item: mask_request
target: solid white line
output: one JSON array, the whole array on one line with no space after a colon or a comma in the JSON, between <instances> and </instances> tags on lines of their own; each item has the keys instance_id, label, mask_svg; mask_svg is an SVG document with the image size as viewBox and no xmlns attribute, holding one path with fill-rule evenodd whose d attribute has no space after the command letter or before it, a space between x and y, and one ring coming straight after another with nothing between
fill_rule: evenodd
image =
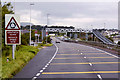
<instances>
[{"instance_id":1,"label":"solid white line","mask_svg":"<svg viewBox=\"0 0 120 80\"><path fill-rule=\"evenodd\" d=\"M102 80L102 79L101 75L97 74L98 78L101 80Z\"/></svg>"}]
</instances>

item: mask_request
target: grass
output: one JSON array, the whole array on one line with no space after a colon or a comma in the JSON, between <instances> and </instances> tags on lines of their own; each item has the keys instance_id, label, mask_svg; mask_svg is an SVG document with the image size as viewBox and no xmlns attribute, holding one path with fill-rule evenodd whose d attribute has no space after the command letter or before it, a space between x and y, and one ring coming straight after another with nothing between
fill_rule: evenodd
<instances>
[{"instance_id":1,"label":"grass","mask_svg":"<svg viewBox=\"0 0 120 80\"><path fill-rule=\"evenodd\" d=\"M54 44L38 44L38 46L37 47L31 46L27 46L21 45L19 48L19 45L16 49L15 54L15 60L12 59L12 53L10 53L9 57L8 55L9 59L9 62L7 62L7 57L3 56L2 59L2 77L3 79L7 78L11 78L23 68L38 52L40 47L41 48L44 46L51 46Z\"/></svg>"},{"instance_id":2,"label":"grass","mask_svg":"<svg viewBox=\"0 0 120 80\"><path fill-rule=\"evenodd\" d=\"M49 43L45 44L39 43L38 46L39 47L41 48L43 46L48 46L46 47L53 46L53 44Z\"/></svg>"},{"instance_id":3,"label":"grass","mask_svg":"<svg viewBox=\"0 0 120 80\"><path fill-rule=\"evenodd\" d=\"M17 51L15 53L16 59L14 60L12 60L12 55L9 56L9 62L7 62L7 57L2 57L2 78L11 78L19 71L23 68L26 63L28 63L28 61L34 57L37 53L39 51L38 48L31 46L23 46L22 44L22 48L21 48Z\"/></svg>"}]
</instances>

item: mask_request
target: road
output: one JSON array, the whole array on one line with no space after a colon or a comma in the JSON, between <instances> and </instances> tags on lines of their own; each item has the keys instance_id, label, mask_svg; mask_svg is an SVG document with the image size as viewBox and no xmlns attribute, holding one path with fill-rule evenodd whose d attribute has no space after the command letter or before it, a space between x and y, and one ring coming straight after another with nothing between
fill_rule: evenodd
<instances>
[{"instance_id":1,"label":"road","mask_svg":"<svg viewBox=\"0 0 120 80\"><path fill-rule=\"evenodd\" d=\"M119 76L120 71L119 66L120 62L118 57L110 53L108 53L104 51L98 49L83 45L75 43L63 42L59 40L57 40L58 41L60 41L60 43L55 43L55 46L51 47L48 48L49 51L47 51L46 52L48 58L46 61L46 55L45 55L41 58L44 59L44 62L37 62L33 64L35 64L38 65L37 70L35 66L31 67L32 63L31 62L27 65L26 65L24 69L18 74L17 74L15 78L19 78L21 75L21 79L26 72L29 78L33 77L32 78L32 80L46 78L56 78L58 80L57 78L69 78L75 79L78 78L78 80L113 80L118 80L120 79ZM55 38L53 38L53 42L55 42L56 40ZM30 68L32 71L29 73ZM37 60L41 60L39 57ZM29 69L27 68L26 67L27 66L29 67ZM33 60L36 59L35 57ZM49 55L48 53L49 52ZM41 65L43 66L40 66Z\"/></svg>"}]
</instances>

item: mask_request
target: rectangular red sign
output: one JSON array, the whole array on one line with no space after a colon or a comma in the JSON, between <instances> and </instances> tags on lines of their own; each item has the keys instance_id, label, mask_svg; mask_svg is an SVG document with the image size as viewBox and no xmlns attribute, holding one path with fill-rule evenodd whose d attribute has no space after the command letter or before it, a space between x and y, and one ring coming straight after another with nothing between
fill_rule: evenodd
<instances>
[{"instance_id":1,"label":"rectangular red sign","mask_svg":"<svg viewBox=\"0 0 120 80\"><path fill-rule=\"evenodd\" d=\"M6 31L6 43L9 44L20 44L20 40L19 42L20 38L19 40L20 36L19 38L20 34L19 31Z\"/></svg>"}]
</instances>

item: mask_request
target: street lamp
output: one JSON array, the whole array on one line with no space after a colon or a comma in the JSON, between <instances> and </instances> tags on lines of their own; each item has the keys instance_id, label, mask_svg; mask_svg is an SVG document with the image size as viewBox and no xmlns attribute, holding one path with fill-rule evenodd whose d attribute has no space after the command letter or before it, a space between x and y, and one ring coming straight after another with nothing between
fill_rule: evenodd
<instances>
[{"instance_id":1,"label":"street lamp","mask_svg":"<svg viewBox=\"0 0 120 80\"><path fill-rule=\"evenodd\" d=\"M47 14L47 25L49 25L49 15L51 14Z\"/></svg>"},{"instance_id":2,"label":"street lamp","mask_svg":"<svg viewBox=\"0 0 120 80\"><path fill-rule=\"evenodd\" d=\"M30 4L30 40L29 44L31 45L31 6L35 4L31 3Z\"/></svg>"},{"instance_id":3,"label":"street lamp","mask_svg":"<svg viewBox=\"0 0 120 80\"><path fill-rule=\"evenodd\" d=\"M104 23L104 28L105 30L106 23Z\"/></svg>"}]
</instances>

